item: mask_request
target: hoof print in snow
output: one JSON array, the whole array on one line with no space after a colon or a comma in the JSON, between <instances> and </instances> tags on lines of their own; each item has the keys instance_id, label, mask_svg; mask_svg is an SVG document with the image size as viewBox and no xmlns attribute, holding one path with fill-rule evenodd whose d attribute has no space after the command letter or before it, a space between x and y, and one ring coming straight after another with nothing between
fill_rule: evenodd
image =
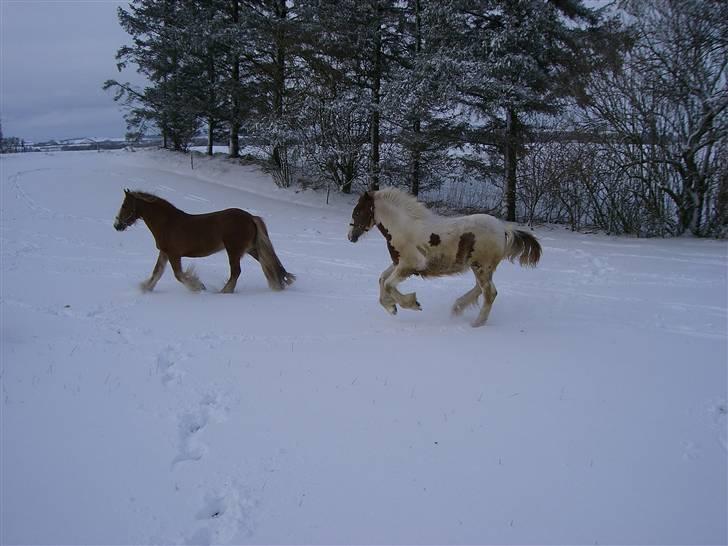
<instances>
[{"instance_id":1,"label":"hoof print in snow","mask_svg":"<svg viewBox=\"0 0 728 546\"><path fill-rule=\"evenodd\" d=\"M175 349L170 346L168 346L157 354L156 359L156 371L161 376L161 380L164 385L167 385L172 382L180 383L184 375L184 374L177 366L177 362L180 358Z\"/></svg>"},{"instance_id":2,"label":"hoof print in snow","mask_svg":"<svg viewBox=\"0 0 728 546\"><path fill-rule=\"evenodd\" d=\"M207 424L207 417L203 415L186 414L180 419L179 428L179 452L173 461L173 465L186 461L199 461L207 452L207 446L200 441L199 436L204 428Z\"/></svg>"},{"instance_id":3,"label":"hoof print in snow","mask_svg":"<svg viewBox=\"0 0 728 546\"><path fill-rule=\"evenodd\" d=\"M242 494L239 488L227 486L222 494L219 492L207 494L202 509L196 514L196 519L205 522L203 527L197 529L188 542L192 544L215 544L228 543L242 536L250 536L252 531L251 522L251 511L255 504Z\"/></svg>"}]
</instances>

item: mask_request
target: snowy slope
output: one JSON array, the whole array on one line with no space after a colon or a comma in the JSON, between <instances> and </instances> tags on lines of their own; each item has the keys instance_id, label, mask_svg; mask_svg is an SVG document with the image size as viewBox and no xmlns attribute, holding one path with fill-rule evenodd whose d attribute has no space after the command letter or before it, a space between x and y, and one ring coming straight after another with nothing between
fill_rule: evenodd
<instances>
[{"instance_id":1,"label":"snowy slope","mask_svg":"<svg viewBox=\"0 0 728 546\"><path fill-rule=\"evenodd\" d=\"M191 543L646 543L726 543L726 396L726 243L700 240L637 240L537 229L545 254L535 271L504 263L494 277L499 293L487 326L470 329L476 309L454 320L448 313L453 300L473 285L469 276L410 282L425 310L389 316L377 303L377 278L389 260L383 239L375 232L355 245L345 239L353 200L339 196L327 207L321 194L276 189L262 173L218 159L200 160L156 152L30 154L1 157L1 474L0 543ZM195 262L209 293L191 294L167 271L153 294L142 294L137 287L153 268L157 250L143 222L120 234L111 228L125 186L155 192L191 213L238 206L265 217L281 260L299 279L289 291L271 293L257 264L247 257L235 295L216 294L229 275L224 253Z\"/></svg>"}]
</instances>

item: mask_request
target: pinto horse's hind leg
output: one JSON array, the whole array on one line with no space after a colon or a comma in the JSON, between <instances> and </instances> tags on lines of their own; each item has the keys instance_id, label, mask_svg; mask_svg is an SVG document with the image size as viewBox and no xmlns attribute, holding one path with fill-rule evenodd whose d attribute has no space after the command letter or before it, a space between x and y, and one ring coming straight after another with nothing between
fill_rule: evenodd
<instances>
[{"instance_id":1,"label":"pinto horse's hind leg","mask_svg":"<svg viewBox=\"0 0 728 546\"><path fill-rule=\"evenodd\" d=\"M235 289L237 281L241 272L241 268L240 263L243 253L235 252L230 249L227 249L230 267L230 278L222 289L220 293L233 293Z\"/></svg>"},{"instance_id":2,"label":"pinto horse's hind leg","mask_svg":"<svg viewBox=\"0 0 728 546\"><path fill-rule=\"evenodd\" d=\"M478 327L483 325L487 320L493 303L497 295L497 291L495 286L492 281L492 276L495 268L478 265L473 267L476 278L484 297L484 301L478 316L472 324L473 327Z\"/></svg>"},{"instance_id":3,"label":"pinto horse's hind leg","mask_svg":"<svg viewBox=\"0 0 728 546\"><path fill-rule=\"evenodd\" d=\"M481 290L480 286L476 280L476 285L470 290L462 296L457 299L454 304L452 308L452 314L456 316L461 315L464 310L468 307L477 303L477 297L481 294Z\"/></svg>"},{"instance_id":4,"label":"pinto horse's hind leg","mask_svg":"<svg viewBox=\"0 0 728 546\"><path fill-rule=\"evenodd\" d=\"M161 277L164 271L168 261L168 256L160 250L157 262L149 279L141 283L140 286L143 292L147 292L152 291Z\"/></svg>"},{"instance_id":5,"label":"pinto horse's hind leg","mask_svg":"<svg viewBox=\"0 0 728 546\"><path fill-rule=\"evenodd\" d=\"M413 270L404 268L400 262L384 282L385 294L390 297L404 309L421 310L420 304L417 300L415 292L403 294L397 289L397 285L405 280L412 274Z\"/></svg>"},{"instance_id":6,"label":"pinto horse's hind leg","mask_svg":"<svg viewBox=\"0 0 728 546\"><path fill-rule=\"evenodd\" d=\"M182 269L180 256L169 256L169 262L173 270L176 279L192 291L199 292L197 291L205 290L205 286L199 279L191 267L184 271Z\"/></svg>"}]
</instances>

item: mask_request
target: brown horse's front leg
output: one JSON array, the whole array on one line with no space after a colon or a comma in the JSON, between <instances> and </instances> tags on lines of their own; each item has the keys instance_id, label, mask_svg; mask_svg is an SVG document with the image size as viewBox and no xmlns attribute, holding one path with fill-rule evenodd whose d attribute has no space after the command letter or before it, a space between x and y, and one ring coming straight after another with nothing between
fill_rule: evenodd
<instances>
[{"instance_id":1,"label":"brown horse's front leg","mask_svg":"<svg viewBox=\"0 0 728 546\"><path fill-rule=\"evenodd\" d=\"M206 289L204 285L195 274L192 267L188 268L187 271L183 271L181 265L181 258L178 256L168 256L170 264L173 270L176 279L183 284L189 289L196 292Z\"/></svg>"},{"instance_id":2,"label":"brown horse's front leg","mask_svg":"<svg viewBox=\"0 0 728 546\"><path fill-rule=\"evenodd\" d=\"M168 256L160 250L158 258L152 273L149 279L141 283L140 287L143 292L147 292L152 291L161 277L166 267L168 260Z\"/></svg>"}]
</instances>

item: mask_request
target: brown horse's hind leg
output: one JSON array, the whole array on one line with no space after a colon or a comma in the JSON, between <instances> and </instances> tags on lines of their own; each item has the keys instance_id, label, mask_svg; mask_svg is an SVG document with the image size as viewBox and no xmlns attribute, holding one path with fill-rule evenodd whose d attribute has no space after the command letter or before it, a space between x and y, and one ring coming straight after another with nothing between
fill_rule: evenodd
<instances>
[{"instance_id":1,"label":"brown horse's hind leg","mask_svg":"<svg viewBox=\"0 0 728 546\"><path fill-rule=\"evenodd\" d=\"M235 289L237 281L241 272L240 261L243 255L244 254L234 252L229 249L227 251L229 259L230 269L230 278L222 289L220 293L233 293Z\"/></svg>"},{"instance_id":2,"label":"brown horse's hind leg","mask_svg":"<svg viewBox=\"0 0 728 546\"><path fill-rule=\"evenodd\" d=\"M483 325L487 320L493 303L497 295L497 291L495 286L492 281L492 276L495 268L492 266L483 266L479 265L473 265L473 269L479 286L482 291L484 298L483 304L478 316L472 324L473 327L478 327Z\"/></svg>"},{"instance_id":3,"label":"brown horse's hind leg","mask_svg":"<svg viewBox=\"0 0 728 546\"><path fill-rule=\"evenodd\" d=\"M149 279L141 283L140 286L143 292L152 291L161 277L164 271L168 261L168 257L164 252L160 251L158 258L152 273Z\"/></svg>"},{"instance_id":4,"label":"brown horse's hind leg","mask_svg":"<svg viewBox=\"0 0 728 546\"><path fill-rule=\"evenodd\" d=\"M192 291L199 292L197 291L205 290L205 286L194 273L191 267L184 271L182 269L180 256L169 256L169 262L173 270L176 279Z\"/></svg>"}]
</instances>

